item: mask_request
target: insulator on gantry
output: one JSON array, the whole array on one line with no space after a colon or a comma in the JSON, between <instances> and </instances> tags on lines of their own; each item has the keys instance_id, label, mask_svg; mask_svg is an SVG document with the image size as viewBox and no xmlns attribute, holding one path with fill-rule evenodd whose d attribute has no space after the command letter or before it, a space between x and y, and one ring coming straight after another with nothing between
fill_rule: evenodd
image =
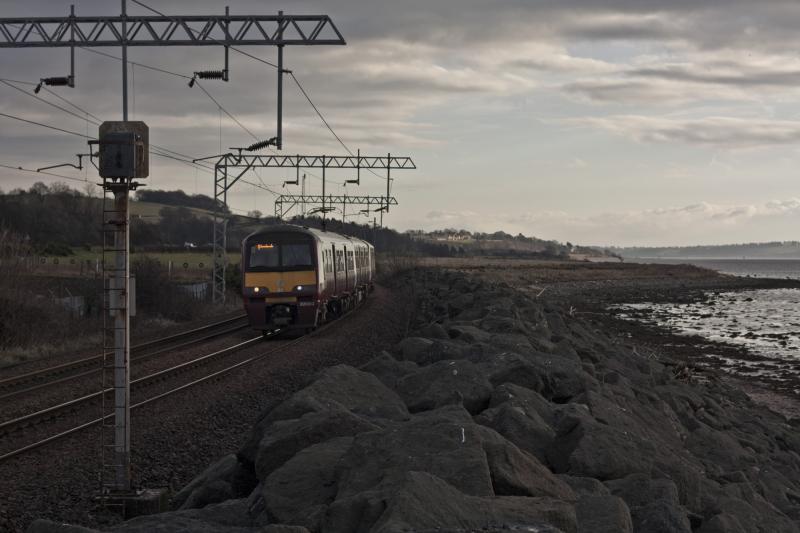
<instances>
[{"instance_id":1,"label":"insulator on gantry","mask_svg":"<svg viewBox=\"0 0 800 533\"><path fill-rule=\"evenodd\" d=\"M258 142L249 146L244 150L251 151L255 151L260 150L272 145L276 145L277 141L277 137L273 137L268 140Z\"/></svg>"}]
</instances>

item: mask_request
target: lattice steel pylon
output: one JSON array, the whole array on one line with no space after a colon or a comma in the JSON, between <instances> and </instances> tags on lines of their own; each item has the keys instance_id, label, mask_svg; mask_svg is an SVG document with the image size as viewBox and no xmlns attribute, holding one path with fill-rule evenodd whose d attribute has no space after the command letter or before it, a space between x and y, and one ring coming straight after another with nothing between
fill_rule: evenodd
<instances>
[{"instance_id":1,"label":"lattice steel pylon","mask_svg":"<svg viewBox=\"0 0 800 533\"><path fill-rule=\"evenodd\" d=\"M399 205L396 197L376 196L336 195L328 195L324 197L320 195L281 195L275 199L274 210L275 217L282 219L286 217L292 209L298 206L305 208L311 207L313 209L317 207L328 209L326 206L343 205L343 217L345 216L344 209L345 206L366 206L367 210L371 211L372 206L379 206L384 208L388 205Z\"/></svg>"},{"instance_id":2,"label":"lattice steel pylon","mask_svg":"<svg viewBox=\"0 0 800 533\"><path fill-rule=\"evenodd\" d=\"M321 211L324 215L328 206L326 192L326 170L331 169L383 169L387 171L387 184L392 170L411 170L416 168L412 158L404 156L368 156L358 155L338 156L316 155L285 155L281 154L263 155L251 155L241 154L241 148L237 154L230 153L197 159L193 162L215 160L214 189L215 212L214 211L213 250L214 255L212 296L214 302L224 302L226 295L225 281L227 268L227 242L226 231L227 217L223 211L227 206L227 192L249 171L255 168L295 168L299 174L300 169L318 168L322 170L322 193L320 197ZM372 197L386 200L381 209L388 210L389 205L396 205L397 201L388 195L384 197ZM240 170L230 179L230 170ZM342 202L341 197L337 197L337 204Z\"/></svg>"},{"instance_id":3,"label":"lattice steel pylon","mask_svg":"<svg viewBox=\"0 0 800 533\"><path fill-rule=\"evenodd\" d=\"M344 38L327 15L288 15L154 16L137 16L124 14L117 16L21 17L0 19L0 47L111 47L124 45L131 46L211 46L222 45L233 46L256 45L345 45ZM198 29L192 24L201 24Z\"/></svg>"},{"instance_id":4,"label":"lattice steel pylon","mask_svg":"<svg viewBox=\"0 0 800 533\"><path fill-rule=\"evenodd\" d=\"M128 47L177 46L240 46L265 45L278 47L278 101L276 146L280 149L282 141L282 111L283 47L289 45L346 45L339 31L327 15L279 15L165 16L145 16L127 15L127 0L120 0L121 12L120 16L76 16L73 8L67 17L32 17L0 18L0 48L55 48L120 47L122 63L122 114L124 122L128 123ZM104 212L104 235L106 230L118 240L103 249L109 254L109 265L114 264L113 285L109 285L108 298L117 300L107 309L114 313L114 386L121 390L129 390L130 331L129 324L130 295L128 218L129 188L119 185L109 189L104 181L104 189L114 192L114 207L107 215L117 221L116 231L107 225ZM130 443L129 401L129 395L115 396L114 459L109 463L114 471L114 480L107 488L121 492L131 490ZM69 85L74 86L74 74ZM124 221L118 217L124 213Z\"/></svg>"}]
</instances>

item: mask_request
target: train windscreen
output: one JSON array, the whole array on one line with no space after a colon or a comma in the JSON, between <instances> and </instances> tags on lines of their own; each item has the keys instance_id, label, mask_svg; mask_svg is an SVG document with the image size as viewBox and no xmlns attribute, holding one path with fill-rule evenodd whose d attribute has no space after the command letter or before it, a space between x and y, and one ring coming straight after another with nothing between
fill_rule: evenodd
<instances>
[{"instance_id":1,"label":"train windscreen","mask_svg":"<svg viewBox=\"0 0 800 533\"><path fill-rule=\"evenodd\" d=\"M247 264L250 271L300 270L311 269L314 265L311 246L307 243L255 243L250 245Z\"/></svg>"},{"instance_id":2,"label":"train windscreen","mask_svg":"<svg viewBox=\"0 0 800 533\"><path fill-rule=\"evenodd\" d=\"M281 247L281 265L285 267L309 267L313 266L311 254L310 246L306 244L283 244Z\"/></svg>"}]
</instances>

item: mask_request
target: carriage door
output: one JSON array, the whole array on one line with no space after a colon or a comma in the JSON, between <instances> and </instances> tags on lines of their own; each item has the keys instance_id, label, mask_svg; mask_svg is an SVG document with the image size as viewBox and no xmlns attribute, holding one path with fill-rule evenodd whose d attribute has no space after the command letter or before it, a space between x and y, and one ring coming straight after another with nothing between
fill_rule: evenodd
<instances>
[{"instance_id":1,"label":"carriage door","mask_svg":"<svg viewBox=\"0 0 800 533\"><path fill-rule=\"evenodd\" d=\"M336 252L335 245L331 245L331 270L333 274L333 284L332 295L337 294L337 278L338 270L337 272Z\"/></svg>"},{"instance_id":2,"label":"carriage door","mask_svg":"<svg viewBox=\"0 0 800 533\"><path fill-rule=\"evenodd\" d=\"M345 277L344 287L344 291L347 292L349 291L349 285L348 280L349 276L349 268L347 247L344 245L342 255L343 253L343 265Z\"/></svg>"}]
</instances>

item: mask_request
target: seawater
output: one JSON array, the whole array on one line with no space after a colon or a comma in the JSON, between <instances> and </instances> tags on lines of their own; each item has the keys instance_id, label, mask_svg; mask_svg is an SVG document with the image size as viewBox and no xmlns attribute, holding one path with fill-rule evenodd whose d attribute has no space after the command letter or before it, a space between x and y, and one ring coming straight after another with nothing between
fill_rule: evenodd
<instances>
[{"instance_id":1,"label":"seawater","mask_svg":"<svg viewBox=\"0 0 800 533\"><path fill-rule=\"evenodd\" d=\"M766 278L785 279L800 279L800 259L708 259L686 258L626 258L626 262L637 263L676 264L689 264L718 271L725 274Z\"/></svg>"},{"instance_id":2,"label":"seawater","mask_svg":"<svg viewBox=\"0 0 800 533\"><path fill-rule=\"evenodd\" d=\"M706 292L707 300L684 304L664 303L639 303L616 306L622 318L634 319L649 324L668 328L674 333L700 336L711 341L724 342L744 346L752 353L770 359L800 359L800 289L772 289L729 292Z\"/></svg>"}]
</instances>

